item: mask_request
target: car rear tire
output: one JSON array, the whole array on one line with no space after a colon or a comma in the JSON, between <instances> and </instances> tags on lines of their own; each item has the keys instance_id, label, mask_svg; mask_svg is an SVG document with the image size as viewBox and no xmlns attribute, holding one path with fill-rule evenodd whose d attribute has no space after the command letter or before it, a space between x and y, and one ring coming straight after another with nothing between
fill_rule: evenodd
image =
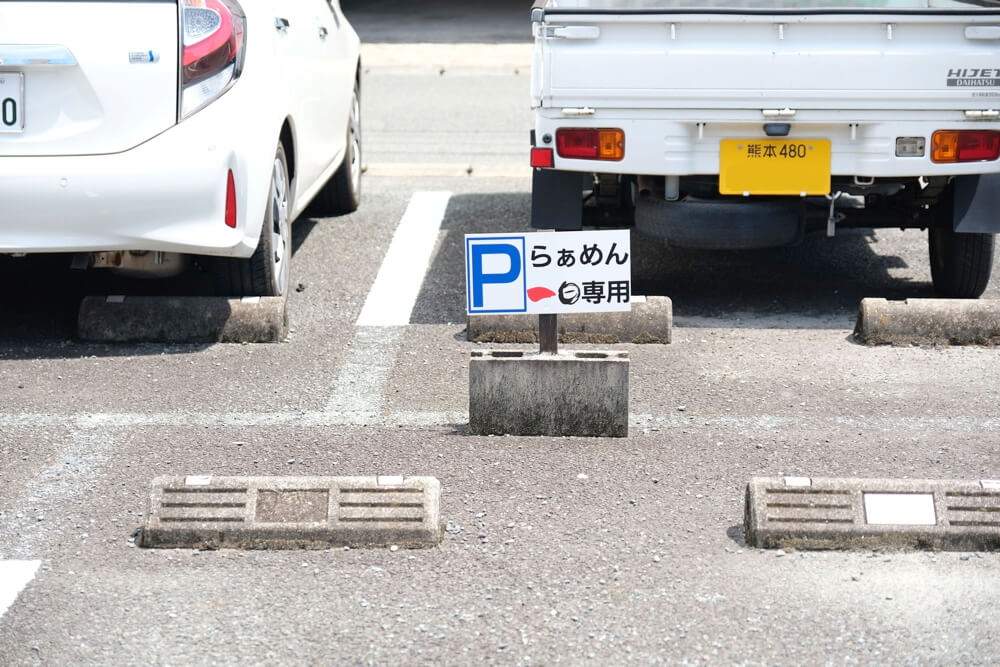
<instances>
[{"instance_id":1,"label":"car rear tire","mask_svg":"<svg viewBox=\"0 0 1000 667\"><path fill-rule=\"evenodd\" d=\"M354 87L346 136L345 155L340 167L318 193L309 207L309 214L318 217L346 214L357 210L361 201L362 144L361 107L360 89L357 81Z\"/></svg>"},{"instance_id":2,"label":"car rear tire","mask_svg":"<svg viewBox=\"0 0 1000 667\"><path fill-rule=\"evenodd\" d=\"M217 269L218 289L220 294L232 296L280 296L284 294L288 286L291 254L290 185L288 167L284 147L279 144L274 158L267 202L258 245L253 255L249 259L221 258Z\"/></svg>"},{"instance_id":3,"label":"car rear tire","mask_svg":"<svg viewBox=\"0 0 1000 667\"><path fill-rule=\"evenodd\" d=\"M950 226L941 226L928 228L928 234L931 274L935 292L943 298L975 299L982 295L988 284L991 276L995 244L994 234L974 233L958 233L952 230Z\"/></svg>"}]
</instances>

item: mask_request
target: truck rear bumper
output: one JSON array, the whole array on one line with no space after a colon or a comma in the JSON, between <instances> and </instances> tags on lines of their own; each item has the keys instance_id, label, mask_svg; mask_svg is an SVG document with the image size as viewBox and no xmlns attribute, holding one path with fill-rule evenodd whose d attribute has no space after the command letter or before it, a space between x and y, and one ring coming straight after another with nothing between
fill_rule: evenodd
<instances>
[{"instance_id":1,"label":"truck rear bumper","mask_svg":"<svg viewBox=\"0 0 1000 667\"><path fill-rule=\"evenodd\" d=\"M764 140L768 138L763 126L771 121L761 116L759 121L746 121L748 114L761 112L748 110L728 118L724 115L714 120L706 111L706 120L680 118L677 111L649 110L598 110L588 118L563 117L555 108L536 112L535 136L552 140L559 128L621 128L625 135L625 156L620 162L562 158L554 151L554 168L569 171L655 175L720 174L720 143L724 139ZM790 125L787 139L829 139L831 143L831 175L873 178L901 178L946 176L1000 172L1000 161L938 164L932 162L929 155L932 134L939 130L1000 130L1000 122L967 121L960 112L937 113L933 120L855 120L850 111L837 112L814 112L815 120L805 120L810 114L783 121ZM922 157L896 157L896 142L899 137L923 137L926 150ZM832 114L843 120L830 120Z\"/></svg>"}]
</instances>

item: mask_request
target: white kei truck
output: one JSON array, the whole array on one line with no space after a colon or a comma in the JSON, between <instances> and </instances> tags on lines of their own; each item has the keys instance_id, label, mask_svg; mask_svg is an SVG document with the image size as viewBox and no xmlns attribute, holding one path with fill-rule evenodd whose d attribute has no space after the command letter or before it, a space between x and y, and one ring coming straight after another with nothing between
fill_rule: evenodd
<instances>
[{"instance_id":1,"label":"white kei truck","mask_svg":"<svg viewBox=\"0 0 1000 667\"><path fill-rule=\"evenodd\" d=\"M578 229L584 226L633 226L636 233L679 247L734 250L792 245L814 230L834 236L838 227L927 229L934 291L944 298L978 298L985 290L991 275L995 233L1000 232L1000 2L988 0L537 0L531 10L534 44L531 86L534 126L532 133L532 226L545 229Z\"/></svg>"}]
</instances>

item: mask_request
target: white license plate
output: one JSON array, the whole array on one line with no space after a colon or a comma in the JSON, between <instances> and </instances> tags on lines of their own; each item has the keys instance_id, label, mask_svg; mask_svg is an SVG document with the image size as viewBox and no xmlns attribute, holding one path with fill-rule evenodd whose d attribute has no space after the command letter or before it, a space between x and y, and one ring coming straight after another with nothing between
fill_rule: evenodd
<instances>
[{"instance_id":1,"label":"white license plate","mask_svg":"<svg viewBox=\"0 0 1000 667\"><path fill-rule=\"evenodd\" d=\"M0 133L23 132L24 128L24 74L19 72L0 72Z\"/></svg>"}]
</instances>

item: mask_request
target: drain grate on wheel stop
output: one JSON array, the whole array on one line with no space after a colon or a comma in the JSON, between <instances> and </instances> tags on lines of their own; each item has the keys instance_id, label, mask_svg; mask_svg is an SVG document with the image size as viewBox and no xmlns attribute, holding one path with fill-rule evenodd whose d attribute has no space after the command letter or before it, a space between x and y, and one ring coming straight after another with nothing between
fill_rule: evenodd
<instances>
[{"instance_id":1,"label":"drain grate on wheel stop","mask_svg":"<svg viewBox=\"0 0 1000 667\"><path fill-rule=\"evenodd\" d=\"M1000 550L1000 480L954 481L781 477L777 478L753 478L747 486L744 523L747 545L764 548L834 549L887 547L951 550Z\"/></svg>"},{"instance_id":2,"label":"drain grate on wheel stop","mask_svg":"<svg viewBox=\"0 0 1000 667\"><path fill-rule=\"evenodd\" d=\"M437 545L442 539L440 520L440 484L434 477L233 477L189 476L185 477L158 477L153 481L149 510L142 533L141 546L162 548L241 548L245 549L320 548L335 546L381 546L424 547Z\"/></svg>"}]
</instances>

